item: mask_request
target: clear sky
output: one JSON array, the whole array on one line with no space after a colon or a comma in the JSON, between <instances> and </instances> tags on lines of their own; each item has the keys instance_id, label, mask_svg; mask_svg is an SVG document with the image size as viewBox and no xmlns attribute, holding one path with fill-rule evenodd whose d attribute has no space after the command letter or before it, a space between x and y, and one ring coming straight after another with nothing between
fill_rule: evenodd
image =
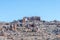
<instances>
[{"instance_id":1,"label":"clear sky","mask_svg":"<svg viewBox=\"0 0 60 40\"><path fill-rule=\"evenodd\" d=\"M60 20L60 0L0 0L0 21L8 21L17 20L23 18L25 16L40 16L42 20L48 20L46 21L56 20Z\"/></svg>"}]
</instances>

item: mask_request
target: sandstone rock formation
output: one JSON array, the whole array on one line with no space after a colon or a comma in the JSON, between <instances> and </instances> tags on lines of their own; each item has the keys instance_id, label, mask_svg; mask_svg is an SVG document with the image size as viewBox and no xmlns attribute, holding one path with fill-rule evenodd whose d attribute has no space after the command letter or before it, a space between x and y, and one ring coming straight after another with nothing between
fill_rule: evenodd
<instances>
[{"instance_id":1,"label":"sandstone rock formation","mask_svg":"<svg viewBox=\"0 0 60 40\"><path fill-rule=\"evenodd\" d=\"M24 17L24 18L20 20L16 20L8 23L6 22L0 22L0 39L3 40L1 39L5 40L60 40L60 21L56 21L56 20L48 22L48 21L41 20L41 18L37 16L33 17ZM1 37L2 37L3 38L1 38Z\"/></svg>"}]
</instances>

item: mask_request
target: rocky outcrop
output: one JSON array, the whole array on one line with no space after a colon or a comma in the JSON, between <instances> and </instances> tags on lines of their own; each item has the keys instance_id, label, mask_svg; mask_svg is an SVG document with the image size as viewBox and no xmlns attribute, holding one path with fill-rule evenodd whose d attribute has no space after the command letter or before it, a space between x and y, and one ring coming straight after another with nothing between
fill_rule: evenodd
<instances>
[{"instance_id":1,"label":"rocky outcrop","mask_svg":"<svg viewBox=\"0 0 60 40\"><path fill-rule=\"evenodd\" d=\"M6 23L8 22L1 22L0 25L0 36L2 36L8 40L60 40L59 37L60 39L60 21L56 21L56 20L48 22L48 21L41 20L41 18L36 16L34 17L24 17L23 19L19 20L15 20L12 22Z\"/></svg>"}]
</instances>

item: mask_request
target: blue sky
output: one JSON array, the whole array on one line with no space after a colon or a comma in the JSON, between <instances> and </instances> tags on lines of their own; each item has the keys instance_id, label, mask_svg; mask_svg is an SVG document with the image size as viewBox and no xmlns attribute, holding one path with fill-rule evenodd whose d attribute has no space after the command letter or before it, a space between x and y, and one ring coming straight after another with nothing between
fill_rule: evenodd
<instances>
[{"instance_id":1,"label":"blue sky","mask_svg":"<svg viewBox=\"0 0 60 40\"><path fill-rule=\"evenodd\" d=\"M0 0L0 21L9 21L7 22L20 19L26 16L30 16L28 17L33 16L40 16L42 20L48 20L46 21L56 20L60 20L60 0Z\"/></svg>"}]
</instances>

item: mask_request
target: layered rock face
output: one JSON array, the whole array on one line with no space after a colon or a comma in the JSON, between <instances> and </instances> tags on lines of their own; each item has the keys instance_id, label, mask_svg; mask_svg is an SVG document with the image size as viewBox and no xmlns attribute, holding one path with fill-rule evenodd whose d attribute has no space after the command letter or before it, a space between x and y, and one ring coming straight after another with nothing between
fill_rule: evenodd
<instances>
[{"instance_id":1,"label":"layered rock face","mask_svg":"<svg viewBox=\"0 0 60 40\"><path fill-rule=\"evenodd\" d=\"M56 20L48 22L48 21L41 20L41 18L37 16L33 16L35 17L24 17L24 18L20 20L16 20L12 22L7 22L9 23L5 22L1 22L0 25L0 39L3 40L60 40L60 21L56 21Z\"/></svg>"}]
</instances>

